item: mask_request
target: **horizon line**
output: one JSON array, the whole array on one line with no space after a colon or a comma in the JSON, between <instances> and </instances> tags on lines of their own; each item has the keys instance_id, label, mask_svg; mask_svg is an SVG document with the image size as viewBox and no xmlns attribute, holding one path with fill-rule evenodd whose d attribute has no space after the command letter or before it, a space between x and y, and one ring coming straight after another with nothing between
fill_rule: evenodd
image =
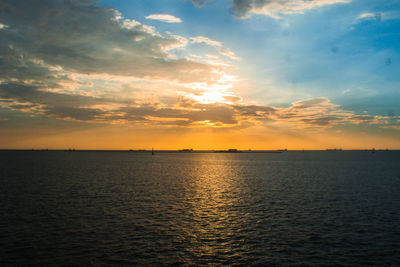
<instances>
[{"instance_id":1,"label":"horizon line","mask_svg":"<svg viewBox=\"0 0 400 267\"><path fill-rule=\"evenodd\" d=\"M63 149L34 148L0 148L0 151L52 151L75 152L152 152L152 150L155 152L168 152L191 153L208 153L212 152L229 153L248 153L277 152L281 153L284 152L323 151L330 152L353 151L400 151L400 148L370 148L348 149L335 148L333 149L270 149L153 149L90 149L69 149L71 148Z\"/></svg>"}]
</instances>

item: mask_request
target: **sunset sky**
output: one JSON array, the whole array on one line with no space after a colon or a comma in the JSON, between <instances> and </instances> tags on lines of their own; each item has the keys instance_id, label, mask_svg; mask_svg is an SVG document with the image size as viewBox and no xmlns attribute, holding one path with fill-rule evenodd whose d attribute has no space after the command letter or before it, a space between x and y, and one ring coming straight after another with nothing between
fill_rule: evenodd
<instances>
[{"instance_id":1,"label":"sunset sky","mask_svg":"<svg viewBox=\"0 0 400 267\"><path fill-rule=\"evenodd\" d=\"M337 148L350 149L379 148L400 149L400 1L388 0L134 0L115 1L67 0L0 0L0 148L99 149L229 149L316 149Z\"/></svg>"}]
</instances>

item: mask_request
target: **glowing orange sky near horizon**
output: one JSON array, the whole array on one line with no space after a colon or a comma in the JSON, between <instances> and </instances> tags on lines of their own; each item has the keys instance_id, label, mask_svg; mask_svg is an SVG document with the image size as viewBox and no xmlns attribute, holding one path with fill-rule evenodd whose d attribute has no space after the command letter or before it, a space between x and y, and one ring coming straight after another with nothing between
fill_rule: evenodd
<instances>
[{"instance_id":1,"label":"glowing orange sky near horizon","mask_svg":"<svg viewBox=\"0 0 400 267\"><path fill-rule=\"evenodd\" d=\"M0 149L7 149L94 149L120 150L137 149L161 149L170 150L191 148L197 150L213 150L234 148L242 150L283 149L292 149L290 150L339 148L346 149L400 149L400 140L396 135L390 136L373 136L366 134L352 133L324 132L310 134L294 132L290 133L273 130L267 132L263 129L217 129L203 128L181 129L177 128L171 129L160 128L146 129L131 129L118 126L112 126L101 129L97 128L72 131L57 130L53 131L45 130L47 134L41 134L41 129L30 133L23 131L13 131L13 135L0 131ZM2 141L7 139L7 143Z\"/></svg>"}]
</instances>

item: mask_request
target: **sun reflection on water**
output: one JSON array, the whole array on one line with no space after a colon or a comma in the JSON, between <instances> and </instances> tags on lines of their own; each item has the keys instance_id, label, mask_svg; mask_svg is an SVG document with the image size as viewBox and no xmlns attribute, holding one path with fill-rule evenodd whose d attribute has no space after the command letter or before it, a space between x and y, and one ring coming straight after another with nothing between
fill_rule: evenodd
<instances>
[{"instance_id":1,"label":"sun reflection on water","mask_svg":"<svg viewBox=\"0 0 400 267\"><path fill-rule=\"evenodd\" d=\"M232 245L241 241L233 238L237 233L240 227L241 221L245 218L245 214L240 214L240 204L241 199L240 180L236 169L232 167L233 162L224 158L231 155L221 155L201 154L197 159L197 163L192 173L192 184L187 196L187 200L191 206L189 223L184 229L190 239L191 247L189 253L201 257L217 257L220 255L235 257L236 250L232 249Z\"/></svg>"}]
</instances>

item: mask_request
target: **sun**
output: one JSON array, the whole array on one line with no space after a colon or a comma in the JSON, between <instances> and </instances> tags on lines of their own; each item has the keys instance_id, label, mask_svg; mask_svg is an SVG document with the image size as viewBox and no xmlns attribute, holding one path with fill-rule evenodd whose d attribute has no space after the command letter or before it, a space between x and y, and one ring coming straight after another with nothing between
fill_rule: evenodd
<instances>
[{"instance_id":1,"label":"sun","mask_svg":"<svg viewBox=\"0 0 400 267\"><path fill-rule=\"evenodd\" d=\"M204 92L199 95L192 95L191 98L195 100L197 102L204 104L218 103L222 103L226 102L226 99L224 98L224 94L220 92Z\"/></svg>"},{"instance_id":2,"label":"sun","mask_svg":"<svg viewBox=\"0 0 400 267\"><path fill-rule=\"evenodd\" d=\"M187 95L191 98L197 102L202 104L223 103L228 104L232 104L232 101L230 100L235 94L231 91L233 87L233 84L237 79L233 76L223 73L218 80L212 83L192 83L189 87L198 92Z\"/></svg>"}]
</instances>

